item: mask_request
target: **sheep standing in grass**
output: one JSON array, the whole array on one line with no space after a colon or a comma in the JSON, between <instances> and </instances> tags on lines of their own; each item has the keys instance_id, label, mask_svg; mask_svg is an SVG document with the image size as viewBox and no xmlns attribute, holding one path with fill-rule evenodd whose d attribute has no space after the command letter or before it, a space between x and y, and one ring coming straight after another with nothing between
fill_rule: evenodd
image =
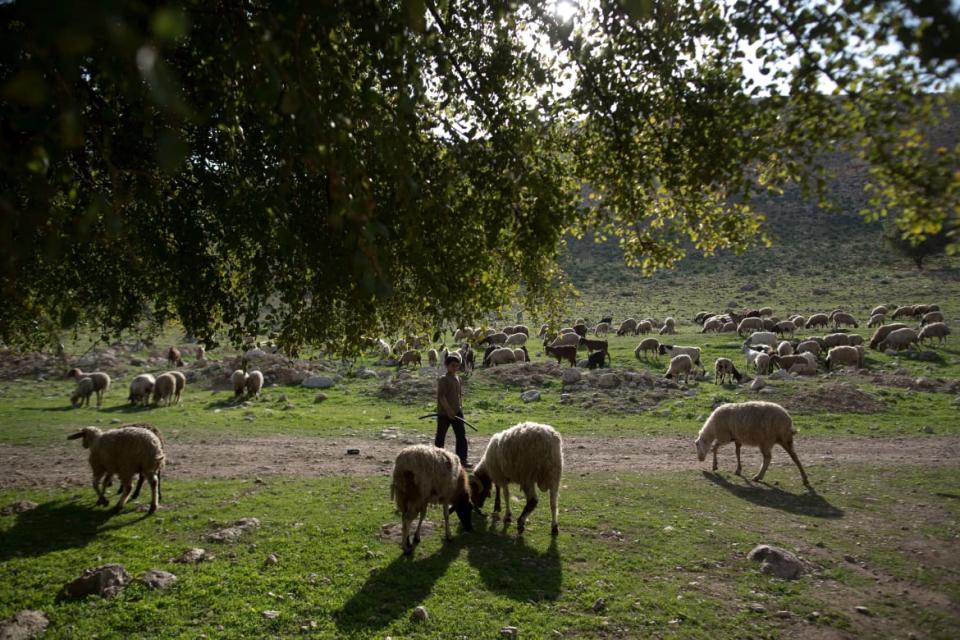
<instances>
[{"instance_id":1,"label":"sheep standing in grass","mask_svg":"<svg viewBox=\"0 0 960 640\"><path fill-rule=\"evenodd\" d=\"M932 340L934 338L938 338L940 343L944 342L950 333L949 327L944 322L934 322L923 327L918 335L918 342L922 344L926 340Z\"/></svg>"},{"instance_id":2,"label":"sheep standing in grass","mask_svg":"<svg viewBox=\"0 0 960 640\"><path fill-rule=\"evenodd\" d=\"M438 353L436 349L432 348L427 351L428 362L431 367L436 367L438 364Z\"/></svg>"},{"instance_id":3,"label":"sheep standing in grass","mask_svg":"<svg viewBox=\"0 0 960 640\"><path fill-rule=\"evenodd\" d=\"M649 333L653 330L653 324L648 320L644 320L638 323L637 328L636 334L641 335L645 335Z\"/></svg>"},{"instance_id":4,"label":"sheep standing in grass","mask_svg":"<svg viewBox=\"0 0 960 640\"><path fill-rule=\"evenodd\" d=\"M562 360L566 360L570 362L571 367L576 367L578 346L565 345L555 346L545 346L545 356L556 358L559 366Z\"/></svg>"},{"instance_id":5,"label":"sheep standing in grass","mask_svg":"<svg viewBox=\"0 0 960 640\"><path fill-rule=\"evenodd\" d=\"M874 333L869 343L869 347L872 349L877 349L882 341L891 333L899 329L908 328L908 325L901 323L893 323L893 324L881 326Z\"/></svg>"},{"instance_id":6,"label":"sheep standing in grass","mask_svg":"<svg viewBox=\"0 0 960 640\"><path fill-rule=\"evenodd\" d=\"M748 332L755 332L763 330L763 322L761 318L757 317L747 317L740 321L737 327L737 332L739 335L743 335Z\"/></svg>"},{"instance_id":7,"label":"sheep standing in grass","mask_svg":"<svg viewBox=\"0 0 960 640\"><path fill-rule=\"evenodd\" d=\"M154 384L153 397L153 404L158 406L163 401L168 407L174 399L176 393L177 379L169 373L158 375Z\"/></svg>"},{"instance_id":8,"label":"sheep standing in grass","mask_svg":"<svg viewBox=\"0 0 960 640\"><path fill-rule=\"evenodd\" d=\"M826 335L822 339L827 349L832 348L837 346L848 345L850 344L850 335L845 333L834 333Z\"/></svg>"},{"instance_id":9,"label":"sheep standing in grass","mask_svg":"<svg viewBox=\"0 0 960 640\"><path fill-rule=\"evenodd\" d=\"M564 346L578 346L582 337L575 332L571 333L567 333L559 335L556 339L549 343L549 346L553 347ZM544 347L548 346L545 342Z\"/></svg>"},{"instance_id":10,"label":"sheep standing in grass","mask_svg":"<svg viewBox=\"0 0 960 640\"><path fill-rule=\"evenodd\" d=\"M700 333L715 332L719 332L723 325L723 321L722 318L714 316L707 319L704 322Z\"/></svg>"},{"instance_id":11,"label":"sheep standing in grass","mask_svg":"<svg viewBox=\"0 0 960 640\"><path fill-rule=\"evenodd\" d=\"M174 400L177 404L180 402L182 393L186 384L186 376L180 371L173 370L166 373L173 376L176 382L176 385L174 393Z\"/></svg>"},{"instance_id":12,"label":"sheep standing in grass","mask_svg":"<svg viewBox=\"0 0 960 640\"><path fill-rule=\"evenodd\" d=\"M119 477L123 492L114 510L120 511L126 503L132 489L133 476L143 474L150 483L152 495L149 513L154 513L158 507L160 487L159 474L164 465L165 457L161 440L153 433L145 428L127 427L113 430L103 433L98 427L85 427L70 435L67 439L82 439L83 448L90 450L89 461L93 474L93 486L98 496L97 504L106 506L108 502L105 493L105 484L114 473Z\"/></svg>"},{"instance_id":13,"label":"sheep standing in grass","mask_svg":"<svg viewBox=\"0 0 960 640\"><path fill-rule=\"evenodd\" d=\"M402 519L402 538L401 545L405 554L411 554L420 540L420 531L429 503L439 504L442 508L446 541L452 540L449 525L449 513L455 510L465 531L472 531L472 509L470 491L470 481L457 456L446 450L431 445L413 445L403 449L397 456L392 476L391 496ZM410 531L413 518L420 517L416 529L411 538Z\"/></svg>"},{"instance_id":14,"label":"sheep standing in grass","mask_svg":"<svg viewBox=\"0 0 960 640\"><path fill-rule=\"evenodd\" d=\"M494 366L506 364L512 364L517 362L516 355L513 349L505 347L499 347L490 352L484 360L484 366Z\"/></svg>"},{"instance_id":15,"label":"sheep standing in grass","mask_svg":"<svg viewBox=\"0 0 960 640\"><path fill-rule=\"evenodd\" d=\"M595 336L605 335L611 331L611 327L609 323L605 322L600 322L595 326L594 331Z\"/></svg>"},{"instance_id":16,"label":"sheep standing in grass","mask_svg":"<svg viewBox=\"0 0 960 640\"><path fill-rule=\"evenodd\" d=\"M518 363L522 363L528 361L527 353L524 348L518 348L513 350L515 357L515 361Z\"/></svg>"},{"instance_id":17,"label":"sheep standing in grass","mask_svg":"<svg viewBox=\"0 0 960 640\"><path fill-rule=\"evenodd\" d=\"M144 405L148 404L155 384L155 379L153 375L147 373L136 376L131 382L130 386L129 401L135 405Z\"/></svg>"},{"instance_id":18,"label":"sheep standing in grass","mask_svg":"<svg viewBox=\"0 0 960 640\"><path fill-rule=\"evenodd\" d=\"M234 396L239 397L243 395L245 389L247 377L247 373L239 369L233 372L230 377L233 390L234 390Z\"/></svg>"},{"instance_id":19,"label":"sheep standing in grass","mask_svg":"<svg viewBox=\"0 0 960 640\"><path fill-rule=\"evenodd\" d=\"M862 347L841 345L831 348L828 353L825 363L828 371L834 367L853 366L857 368L863 368L863 360L864 356Z\"/></svg>"},{"instance_id":20,"label":"sheep standing in grass","mask_svg":"<svg viewBox=\"0 0 960 640\"><path fill-rule=\"evenodd\" d=\"M777 355L781 356L790 355L794 354L794 348L792 343L788 341L781 341L777 346Z\"/></svg>"},{"instance_id":21,"label":"sheep standing in grass","mask_svg":"<svg viewBox=\"0 0 960 640\"><path fill-rule=\"evenodd\" d=\"M944 317L941 311L929 311L922 316L920 323L921 327L931 323L938 322L944 322Z\"/></svg>"},{"instance_id":22,"label":"sheep standing in grass","mask_svg":"<svg viewBox=\"0 0 960 640\"><path fill-rule=\"evenodd\" d=\"M506 508L504 523L509 523L512 518L509 488L510 483L519 484L526 497L526 504L517 521L517 532L522 535L529 514L536 508L538 501L536 489L549 492L552 521L551 535L559 534L558 515L558 498L563 466L562 439L559 433L549 425L526 422L518 424L491 437L481 460L477 465L471 478L473 504L480 510L491 493L491 485L496 485L495 513L500 511L500 491L503 491Z\"/></svg>"},{"instance_id":23,"label":"sheep standing in grass","mask_svg":"<svg viewBox=\"0 0 960 640\"><path fill-rule=\"evenodd\" d=\"M898 329L888 334L884 340L878 345L880 351L885 351L892 348L895 351L900 351L906 349L918 340L918 332L910 328Z\"/></svg>"},{"instance_id":24,"label":"sheep standing in grass","mask_svg":"<svg viewBox=\"0 0 960 640\"><path fill-rule=\"evenodd\" d=\"M67 378L73 378L79 381L83 378L89 377L92 382L94 391L97 397L97 407L101 406L103 396L109 389L111 382L110 376L103 372L84 373L78 368L73 368L67 374Z\"/></svg>"},{"instance_id":25,"label":"sheep standing in grass","mask_svg":"<svg viewBox=\"0 0 960 640\"><path fill-rule=\"evenodd\" d=\"M811 314L807 320L805 326L807 328L826 328L829 322L829 316L824 313Z\"/></svg>"},{"instance_id":26,"label":"sheep standing in grass","mask_svg":"<svg viewBox=\"0 0 960 640\"><path fill-rule=\"evenodd\" d=\"M628 318L621 323L617 331L617 336L623 336L629 333L635 335L638 333L638 321L632 318Z\"/></svg>"},{"instance_id":27,"label":"sheep standing in grass","mask_svg":"<svg viewBox=\"0 0 960 640\"><path fill-rule=\"evenodd\" d=\"M776 333L763 331L761 332L754 332L745 340L744 345L749 346L765 345L771 349L775 348L778 342Z\"/></svg>"},{"instance_id":28,"label":"sheep standing in grass","mask_svg":"<svg viewBox=\"0 0 960 640\"><path fill-rule=\"evenodd\" d=\"M839 328L842 326L851 326L858 329L858 323L852 315L846 312L839 311L833 314L832 320L835 328Z\"/></svg>"},{"instance_id":29,"label":"sheep standing in grass","mask_svg":"<svg viewBox=\"0 0 960 640\"><path fill-rule=\"evenodd\" d=\"M915 307L911 305L905 305L895 309L892 315L892 319L897 319L903 317L911 317L915 315Z\"/></svg>"},{"instance_id":30,"label":"sheep standing in grass","mask_svg":"<svg viewBox=\"0 0 960 640\"><path fill-rule=\"evenodd\" d=\"M414 349L404 352L399 360L398 365L398 371L407 365L414 365L418 367L422 366L421 363L421 353L417 350Z\"/></svg>"},{"instance_id":31,"label":"sheep standing in grass","mask_svg":"<svg viewBox=\"0 0 960 640\"><path fill-rule=\"evenodd\" d=\"M668 335L676 334L675 321L672 317L665 318L663 327L660 329L659 334L662 335Z\"/></svg>"},{"instance_id":32,"label":"sheep standing in grass","mask_svg":"<svg viewBox=\"0 0 960 640\"><path fill-rule=\"evenodd\" d=\"M647 357L647 352L651 352L656 360L657 358L658 360L660 344L658 339L654 338L646 338L640 342L634 351L635 357L639 360L642 353L645 358Z\"/></svg>"},{"instance_id":33,"label":"sheep standing in grass","mask_svg":"<svg viewBox=\"0 0 960 640\"><path fill-rule=\"evenodd\" d=\"M879 315L885 315L890 311L886 305L879 305L871 309L870 316Z\"/></svg>"},{"instance_id":34,"label":"sheep standing in grass","mask_svg":"<svg viewBox=\"0 0 960 640\"><path fill-rule=\"evenodd\" d=\"M739 383L742 379L742 376L730 359L722 357L715 360L715 384L722 384L725 379L735 380Z\"/></svg>"},{"instance_id":35,"label":"sheep standing in grass","mask_svg":"<svg viewBox=\"0 0 960 640\"><path fill-rule=\"evenodd\" d=\"M249 373L245 382L245 388L246 394L250 397L255 397L259 396L261 390L264 382L264 377L261 371L253 371Z\"/></svg>"},{"instance_id":36,"label":"sheep standing in grass","mask_svg":"<svg viewBox=\"0 0 960 640\"><path fill-rule=\"evenodd\" d=\"M693 368L693 362L690 356L686 354L679 354L671 358L668 369L664 378L671 379L675 378L679 382L682 375L684 384L688 383L689 375Z\"/></svg>"},{"instance_id":37,"label":"sheep standing in grass","mask_svg":"<svg viewBox=\"0 0 960 640\"><path fill-rule=\"evenodd\" d=\"M881 326L885 323L886 319L886 315L882 313L871 315L868 321L867 326L868 328L872 328Z\"/></svg>"},{"instance_id":38,"label":"sheep standing in grass","mask_svg":"<svg viewBox=\"0 0 960 640\"><path fill-rule=\"evenodd\" d=\"M735 442L737 462L736 474L740 475L742 471L740 451L743 445L760 447L763 458L763 463L758 473L753 477L753 481L761 481L767 471L772 455L773 446L777 444L784 448L799 469L804 485L809 486L808 478L794 450L793 443L794 432L792 419L787 411L777 404L758 401L721 405L713 411L706 421L695 442L699 460L704 461L712 446L713 456L713 471L718 469L717 451L720 446L730 442Z\"/></svg>"},{"instance_id":39,"label":"sheep standing in grass","mask_svg":"<svg viewBox=\"0 0 960 640\"><path fill-rule=\"evenodd\" d=\"M520 332L509 335L505 343L506 346L521 347L525 345L528 339L527 334Z\"/></svg>"},{"instance_id":40,"label":"sheep standing in grass","mask_svg":"<svg viewBox=\"0 0 960 640\"><path fill-rule=\"evenodd\" d=\"M701 354L701 350L699 347L679 346L661 344L658 350L660 355L667 355L671 357L681 354L685 354L690 356L691 360L696 367L703 369L700 358Z\"/></svg>"},{"instance_id":41,"label":"sheep standing in grass","mask_svg":"<svg viewBox=\"0 0 960 640\"><path fill-rule=\"evenodd\" d=\"M785 320L778 322L774 325L773 332L781 336L785 336L788 333L793 334L796 328L796 326L793 321L789 320Z\"/></svg>"},{"instance_id":42,"label":"sheep standing in grass","mask_svg":"<svg viewBox=\"0 0 960 640\"><path fill-rule=\"evenodd\" d=\"M71 405L75 408L83 407L85 403L88 407L90 396L94 393L95 389L94 381L89 377L83 377L77 381L76 387L70 397Z\"/></svg>"},{"instance_id":43,"label":"sheep standing in grass","mask_svg":"<svg viewBox=\"0 0 960 640\"><path fill-rule=\"evenodd\" d=\"M171 346L168 350L166 357L170 366L175 366L180 367L185 366L181 356L181 352L175 347Z\"/></svg>"}]
</instances>

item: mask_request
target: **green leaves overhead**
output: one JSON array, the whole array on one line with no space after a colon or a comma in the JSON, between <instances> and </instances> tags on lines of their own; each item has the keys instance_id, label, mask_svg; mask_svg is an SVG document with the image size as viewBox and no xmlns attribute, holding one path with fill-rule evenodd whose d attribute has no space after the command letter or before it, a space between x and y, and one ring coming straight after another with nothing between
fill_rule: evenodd
<instances>
[{"instance_id":1,"label":"green leaves overhead","mask_svg":"<svg viewBox=\"0 0 960 640\"><path fill-rule=\"evenodd\" d=\"M423 329L442 321L469 322L519 300L534 314L555 315L571 291L555 262L564 233L618 236L629 262L647 271L671 265L691 250L709 253L768 241L751 196L797 181L813 197L824 198L823 155L843 149L871 163L872 216L891 214L908 238L957 228L957 148L933 146L922 134L951 104L940 92L950 76L950 9L912 2L589 2L570 20L556 17L553 2L361 1L298 4L247 0L240 2L11 2L0 7L0 339L13 343L43 342L81 322L105 334L176 318L203 339L225 331L235 342L248 332L273 332L282 345L317 344L348 354L363 335Z\"/></svg>"}]
</instances>

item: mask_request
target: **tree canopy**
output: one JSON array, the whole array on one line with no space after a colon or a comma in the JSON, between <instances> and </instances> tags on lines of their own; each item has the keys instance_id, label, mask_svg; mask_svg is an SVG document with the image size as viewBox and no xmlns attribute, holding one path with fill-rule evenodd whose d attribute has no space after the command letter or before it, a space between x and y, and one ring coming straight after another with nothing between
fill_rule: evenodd
<instances>
[{"instance_id":1,"label":"tree canopy","mask_svg":"<svg viewBox=\"0 0 960 640\"><path fill-rule=\"evenodd\" d=\"M628 262L647 271L672 265L690 249L708 253L768 241L750 196L796 182L826 205L824 155L839 151L854 153L870 163L870 217L891 216L908 241L954 229L960 205L960 147L935 148L924 133L944 113L957 71L957 17L948 0L685 1L585 0L569 18L551 1L335 0L313 3L255 0L164 2L18 0L0 5L0 339L10 344L41 344L62 330L84 325L105 334L176 318L201 339L226 331L235 342L248 332L275 332L281 345L316 344L345 353L357 347L361 335L421 329L442 322L467 322L518 299L534 314L554 316L571 290L556 262L565 235L593 231L618 237Z\"/></svg>"}]
</instances>

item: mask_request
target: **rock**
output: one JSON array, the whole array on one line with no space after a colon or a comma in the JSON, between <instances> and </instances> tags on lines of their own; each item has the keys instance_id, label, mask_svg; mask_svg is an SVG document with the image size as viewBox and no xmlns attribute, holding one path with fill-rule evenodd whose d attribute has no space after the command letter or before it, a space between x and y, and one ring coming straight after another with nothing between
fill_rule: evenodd
<instances>
[{"instance_id":1,"label":"rock","mask_svg":"<svg viewBox=\"0 0 960 640\"><path fill-rule=\"evenodd\" d=\"M112 597L121 591L131 580L131 576L121 564L110 564L85 570L82 575L62 588L57 599L71 599L82 598L94 594L106 598Z\"/></svg>"},{"instance_id":2,"label":"rock","mask_svg":"<svg viewBox=\"0 0 960 640\"><path fill-rule=\"evenodd\" d=\"M193 548L186 551L176 558L171 559L171 562L185 564L193 564L212 559L214 557L205 550L201 548Z\"/></svg>"},{"instance_id":3,"label":"rock","mask_svg":"<svg viewBox=\"0 0 960 640\"><path fill-rule=\"evenodd\" d=\"M335 385L335 381L332 377L326 376L309 376L302 381L302 386L313 389L323 389L332 387Z\"/></svg>"},{"instance_id":4,"label":"rock","mask_svg":"<svg viewBox=\"0 0 960 640\"><path fill-rule=\"evenodd\" d=\"M0 640L29 640L42 634L48 627L49 621L45 613L38 610L22 610L11 617L0 621Z\"/></svg>"},{"instance_id":5,"label":"rock","mask_svg":"<svg viewBox=\"0 0 960 640\"><path fill-rule=\"evenodd\" d=\"M605 611L607 606L605 601L603 597L597 598L592 607L593 613L599 613Z\"/></svg>"},{"instance_id":6,"label":"rock","mask_svg":"<svg viewBox=\"0 0 960 640\"><path fill-rule=\"evenodd\" d=\"M780 380L789 379L790 375L788 371L781 369L779 369L768 375L769 380Z\"/></svg>"},{"instance_id":7,"label":"rock","mask_svg":"<svg viewBox=\"0 0 960 640\"><path fill-rule=\"evenodd\" d=\"M856 606L855 609L858 613L869 616L873 615L872 614L872 612L865 606Z\"/></svg>"},{"instance_id":8,"label":"rock","mask_svg":"<svg viewBox=\"0 0 960 640\"><path fill-rule=\"evenodd\" d=\"M266 558L264 562L265 565L270 566L278 564L279 560L275 553L270 553Z\"/></svg>"},{"instance_id":9,"label":"rock","mask_svg":"<svg viewBox=\"0 0 960 640\"><path fill-rule=\"evenodd\" d=\"M764 388L766 384L762 377L758 377L754 379L750 386L751 390L755 391L759 391Z\"/></svg>"},{"instance_id":10,"label":"rock","mask_svg":"<svg viewBox=\"0 0 960 640\"><path fill-rule=\"evenodd\" d=\"M136 358L130 358L130 365L140 367L145 366L149 363L147 361L141 358Z\"/></svg>"},{"instance_id":11,"label":"rock","mask_svg":"<svg viewBox=\"0 0 960 640\"><path fill-rule=\"evenodd\" d=\"M926 425L920 430L924 433L929 434L934 434L935 432L934 428L930 425Z\"/></svg>"},{"instance_id":12,"label":"rock","mask_svg":"<svg viewBox=\"0 0 960 640\"><path fill-rule=\"evenodd\" d=\"M28 500L21 500L12 503L0 509L0 515L11 515L24 513L37 508L37 504Z\"/></svg>"},{"instance_id":13,"label":"rock","mask_svg":"<svg viewBox=\"0 0 960 640\"><path fill-rule=\"evenodd\" d=\"M582 380L582 374L580 370L576 368L570 368L564 369L561 376L563 384L576 384Z\"/></svg>"},{"instance_id":14,"label":"rock","mask_svg":"<svg viewBox=\"0 0 960 640\"><path fill-rule=\"evenodd\" d=\"M500 631L500 636L504 638L518 638L518 631L517 627L509 626L505 626Z\"/></svg>"},{"instance_id":15,"label":"rock","mask_svg":"<svg viewBox=\"0 0 960 640\"><path fill-rule=\"evenodd\" d=\"M541 399L541 395L539 391L535 389L531 389L521 393L520 397L523 402L528 403L540 400Z\"/></svg>"},{"instance_id":16,"label":"rock","mask_svg":"<svg viewBox=\"0 0 960 640\"><path fill-rule=\"evenodd\" d=\"M411 615L411 619L415 622L422 622L428 620L429 616L427 611L425 607L421 606L417 606L414 610Z\"/></svg>"},{"instance_id":17,"label":"rock","mask_svg":"<svg viewBox=\"0 0 960 640\"><path fill-rule=\"evenodd\" d=\"M803 573L803 565L795 555L781 548L765 544L759 545L749 552L748 559L761 562L761 572L783 579L795 579Z\"/></svg>"},{"instance_id":18,"label":"rock","mask_svg":"<svg viewBox=\"0 0 960 640\"><path fill-rule=\"evenodd\" d=\"M598 384L600 388L610 389L617 388L620 384L620 380L615 373L604 373L599 377Z\"/></svg>"},{"instance_id":19,"label":"rock","mask_svg":"<svg viewBox=\"0 0 960 640\"><path fill-rule=\"evenodd\" d=\"M318 392L315 397L314 399L314 403L320 403L326 400L328 397L327 395L321 392Z\"/></svg>"},{"instance_id":20,"label":"rock","mask_svg":"<svg viewBox=\"0 0 960 640\"><path fill-rule=\"evenodd\" d=\"M588 359L582 359L577 362L577 367L582 369L588 367L589 363Z\"/></svg>"},{"instance_id":21,"label":"rock","mask_svg":"<svg viewBox=\"0 0 960 640\"><path fill-rule=\"evenodd\" d=\"M759 603L752 603L748 605L749 610L755 613L762 613L766 612L766 607Z\"/></svg>"},{"instance_id":22,"label":"rock","mask_svg":"<svg viewBox=\"0 0 960 640\"><path fill-rule=\"evenodd\" d=\"M266 610L262 612L262 616L266 619L271 620L277 619L280 615L280 611L270 610Z\"/></svg>"},{"instance_id":23,"label":"rock","mask_svg":"<svg viewBox=\"0 0 960 640\"><path fill-rule=\"evenodd\" d=\"M740 287L739 290L741 292L750 292L759 289L759 285L756 283L747 283Z\"/></svg>"},{"instance_id":24,"label":"rock","mask_svg":"<svg viewBox=\"0 0 960 640\"><path fill-rule=\"evenodd\" d=\"M346 455L355 456L360 454L360 449L356 448L348 448L346 451Z\"/></svg>"},{"instance_id":25,"label":"rock","mask_svg":"<svg viewBox=\"0 0 960 640\"><path fill-rule=\"evenodd\" d=\"M779 618L784 619L788 619L792 617L792 613L790 611L786 610L780 610L776 612L776 616Z\"/></svg>"},{"instance_id":26,"label":"rock","mask_svg":"<svg viewBox=\"0 0 960 640\"><path fill-rule=\"evenodd\" d=\"M163 590L174 585L178 580L176 575L166 571L156 569L152 569L145 572L140 578L141 582L150 589L155 590Z\"/></svg>"},{"instance_id":27,"label":"rock","mask_svg":"<svg viewBox=\"0 0 960 640\"><path fill-rule=\"evenodd\" d=\"M263 357L267 355L266 351L263 350L257 347L255 347L248 350L244 353L244 357L249 359L254 358L258 358Z\"/></svg>"},{"instance_id":28,"label":"rock","mask_svg":"<svg viewBox=\"0 0 960 640\"><path fill-rule=\"evenodd\" d=\"M378 376L377 372L371 369L367 368L363 368L357 372L356 376L357 378L366 379L377 378Z\"/></svg>"},{"instance_id":29,"label":"rock","mask_svg":"<svg viewBox=\"0 0 960 640\"><path fill-rule=\"evenodd\" d=\"M246 517L237 521L231 526L223 528L206 535L204 538L209 541L221 543L233 542L239 539L243 533L250 529L259 528L260 524L259 518L251 517Z\"/></svg>"},{"instance_id":30,"label":"rock","mask_svg":"<svg viewBox=\"0 0 960 640\"><path fill-rule=\"evenodd\" d=\"M856 563L856 558L853 556L849 554L845 554L843 557L845 561L846 561L850 563Z\"/></svg>"},{"instance_id":31,"label":"rock","mask_svg":"<svg viewBox=\"0 0 960 640\"><path fill-rule=\"evenodd\" d=\"M288 396L285 394L279 394L281 395L277 398L277 402L284 402L284 403L288 402Z\"/></svg>"}]
</instances>

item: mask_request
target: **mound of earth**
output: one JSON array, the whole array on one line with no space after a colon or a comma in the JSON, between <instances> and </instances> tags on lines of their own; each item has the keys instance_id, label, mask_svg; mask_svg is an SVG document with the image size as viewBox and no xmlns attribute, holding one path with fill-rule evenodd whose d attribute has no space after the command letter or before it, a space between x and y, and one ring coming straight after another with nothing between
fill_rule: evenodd
<instances>
[{"instance_id":1,"label":"mound of earth","mask_svg":"<svg viewBox=\"0 0 960 640\"><path fill-rule=\"evenodd\" d=\"M804 393L783 401L787 408L803 412L852 413L875 413L884 410L884 402L858 389L855 385L845 382L831 382L818 387L808 393Z\"/></svg>"},{"instance_id":2,"label":"mound of earth","mask_svg":"<svg viewBox=\"0 0 960 640\"><path fill-rule=\"evenodd\" d=\"M543 385L547 379L556 379L562 377L563 367L551 362L524 362L526 363L511 364L486 368L478 368L473 375L480 381L491 382L507 386L529 388Z\"/></svg>"},{"instance_id":3,"label":"mound of earth","mask_svg":"<svg viewBox=\"0 0 960 640\"><path fill-rule=\"evenodd\" d=\"M436 399L437 389L437 374L432 370L425 371L421 369L413 372L407 371L400 371L397 375L386 379L376 393L377 397L386 400L398 401L404 404L411 404L428 402Z\"/></svg>"}]
</instances>

